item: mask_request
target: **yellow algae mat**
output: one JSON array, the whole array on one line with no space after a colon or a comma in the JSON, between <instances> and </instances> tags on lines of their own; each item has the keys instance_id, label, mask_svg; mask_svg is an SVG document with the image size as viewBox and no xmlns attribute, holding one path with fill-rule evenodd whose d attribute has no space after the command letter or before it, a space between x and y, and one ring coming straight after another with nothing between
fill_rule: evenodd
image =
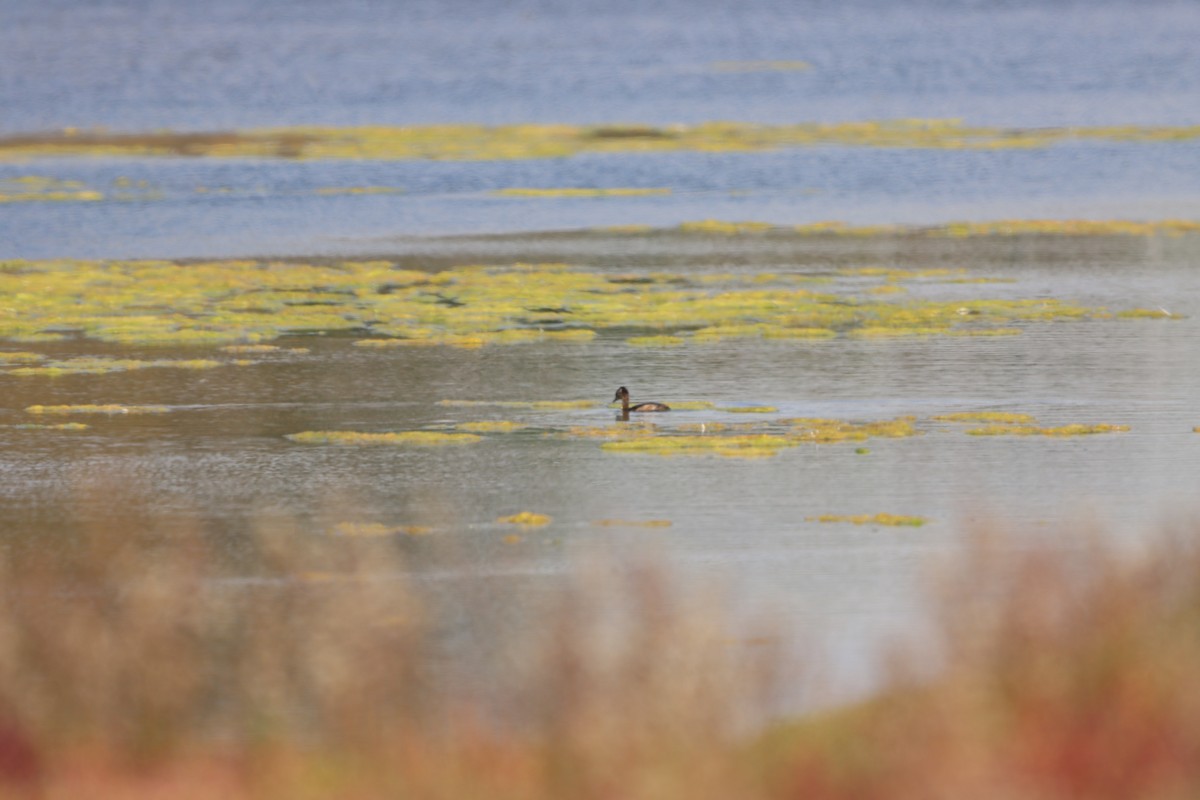
<instances>
[{"instance_id":1,"label":"yellow algae mat","mask_svg":"<svg viewBox=\"0 0 1200 800\"><path fill-rule=\"evenodd\" d=\"M678 151L757 151L791 147L840 145L844 146L976 149L1045 147L1065 141L1090 140L1145 142L1168 142L1200 138L1200 126L1110 126L1039 128L1016 128L972 125L954 119L900 119L868 121L767 125L739 122L717 122L664 126L618 124L606 125L524 124L499 126L449 125L398 127L372 126L346 128L300 127L213 132L176 132L122 133L68 129L58 132L0 137L0 160L69 156L111 156L266 157L301 159L421 159L474 160L556 158L591 152L622 153Z\"/></svg>"},{"instance_id":2,"label":"yellow algae mat","mask_svg":"<svg viewBox=\"0 0 1200 800\"><path fill-rule=\"evenodd\" d=\"M555 263L456 267L439 271L405 269L385 260L305 263L252 260L179 264L165 261L16 261L0 262L0 339L27 345L0 356L0 369L14 376L95 373L152 368L205 369L239 361L92 357L54 358L32 351L28 344L74 337L125 345L193 345L212 349L211 355L293 356L304 349L269 349L264 343L291 334L319 332L350 336L359 347L450 346L464 348L544 342L585 345L602 332L641 347L681 346L741 338L819 341L830 337L957 336L1015 335L1032 323L1141 318L1175 319L1168 310L1089 307L1054 298L984 297L965 288L952 299L921 299L915 289L931 282L956 284L983 279L960 270L899 270L866 266L827 273L746 272L720 275L679 272L615 273Z\"/></svg>"}]
</instances>

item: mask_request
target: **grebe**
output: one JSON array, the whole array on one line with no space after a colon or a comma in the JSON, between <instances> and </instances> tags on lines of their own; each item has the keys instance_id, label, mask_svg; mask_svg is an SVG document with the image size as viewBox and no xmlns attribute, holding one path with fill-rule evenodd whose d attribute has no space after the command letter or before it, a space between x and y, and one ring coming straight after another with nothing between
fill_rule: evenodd
<instances>
[{"instance_id":1,"label":"grebe","mask_svg":"<svg viewBox=\"0 0 1200 800\"><path fill-rule=\"evenodd\" d=\"M670 411L670 407L665 404L654 402L647 402L641 403L631 406L629 403L629 392L626 387L622 386L616 392L613 402L621 401L622 405L622 413L627 414L631 412L661 412Z\"/></svg>"}]
</instances>

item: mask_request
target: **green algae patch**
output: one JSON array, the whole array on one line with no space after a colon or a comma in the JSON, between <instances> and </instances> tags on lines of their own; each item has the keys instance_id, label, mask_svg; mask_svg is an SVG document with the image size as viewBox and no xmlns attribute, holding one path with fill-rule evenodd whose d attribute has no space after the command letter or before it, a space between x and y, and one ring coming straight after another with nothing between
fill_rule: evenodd
<instances>
[{"instance_id":1,"label":"green algae patch","mask_svg":"<svg viewBox=\"0 0 1200 800\"><path fill-rule=\"evenodd\" d=\"M735 406L733 407L719 407L717 410L729 413L749 414L770 413L778 413L778 408L771 406Z\"/></svg>"},{"instance_id":2,"label":"green algae patch","mask_svg":"<svg viewBox=\"0 0 1200 800\"><path fill-rule=\"evenodd\" d=\"M709 219L697 221L689 221L680 224L678 230L687 233L729 236L736 235L763 233L774 230L776 226L771 223L751 221L736 222Z\"/></svg>"},{"instance_id":3,"label":"green algae patch","mask_svg":"<svg viewBox=\"0 0 1200 800\"><path fill-rule=\"evenodd\" d=\"M6 352L0 352L0 366L4 366L16 364L26 364L35 363L46 359L42 354L24 351L8 351Z\"/></svg>"},{"instance_id":4,"label":"green algae patch","mask_svg":"<svg viewBox=\"0 0 1200 800\"><path fill-rule=\"evenodd\" d=\"M167 406L155 405L120 405L116 404L98 405L83 404L79 405L31 405L24 410L28 413L38 415L97 414L118 415L163 414L171 411Z\"/></svg>"},{"instance_id":5,"label":"green algae patch","mask_svg":"<svg viewBox=\"0 0 1200 800\"><path fill-rule=\"evenodd\" d=\"M887 420L859 422L819 418L793 418L780 421L791 427L791 435L798 440L820 443L831 443L843 441L860 441L872 438L905 438L915 436L919 434L914 417L906 416Z\"/></svg>"},{"instance_id":6,"label":"green algae patch","mask_svg":"<svg viewBox=\"0 0 1200 800\"><path fill-rule=\"evenodd\" d=\"M44 202L93 202L103 200L105 195L78 181L57 179L43 176L27 175L9 178L0 178L0 204L11 203Z\"/></svg>"},{"instance_id":7,"label":"green algae patch","mask_svg":"<svg viewBox=\"0 0 1200 800\"><path fill-rule=\"evenodd\" d=\"M1129 431L1131 426L1119 424L1088 424L1075 423L1060 426L1042 427L1035 425L1016 425L995 424L966 430L967 434L975 436L1036 436L1059 437L1085 436L1089 435Z\"/></svg>"},{"instance_id":8,"label":"green algae patch","mask_svg":"<svg viewBox=\"0 0 1200 800\"><path fill-rule=\"evenodd\" d=\"M152 360L122 359L94 356L89 356L60 360L49 361L33 366L24 366L9 370L7 374L19 376L32 376L55 377L68 375L97 374L159 368L166 368L196 370L206 370L223 366L224 362L208 359L183 359L179 360L163 359Z\"/></svg>"},{"instance_id":9,"label":"green algae patch","mask_svg":"<svg viewBox=\"0 0 1200 800\"><path fill-rule=\"evenodd\" d=\"M562 158L584 153L626 153L685 151L718 152L762 151L784 148L828 146L969 149L1023 149L1047 147L1069 141L1173 142L1200 139L1200 126L1084 126L1030 129L971 125L954 119L896 119L778 125L716 121L685 125L656 126L633 124L570 125L556 124L387 126L266 128L235 131L117 133L99 130L67 129L61 132L0 136L0 161L47 157L167 157L413 160L477 160ZM732 72L795 69L803 62L787 61L726 62ZM733 67L738 63L752 65L750 70Z\"/></svg>"},{"instance_id":10,"label":"green algae patch","mask_svg":"<svg viewBox=\"0 0 1200 800\"><path fill-rule=\"evenodd\" d=\"M966 423L990 423L1012 425L1027 425L1036 423L1036 419L1031 415L1022 413L990 411L978 411L974 412L958 412L933 416L931 420L943 422Z\"/></svg>"},{"instance_id":11,"label":"green algae patch","mask_svg":"<svg viewBox=\"0 0 1200 800\"><path fill-rule=\"evenodd\" d=\"M933 279L935 272L866 268L847 278L856 285L818 292L805 275L771 272L697 278L683 271L618 275L559 264L464 265L433 273L404 269L386 261L301 263L261 260L181 263L151 261L13 261L0 263L0 305L11 311L0 320L0 338L15 341L72 336L114 344L211 347L233 354L279 353L271 341L286 336L317 333L344 334L364 350L422 347L478 348L534 344L586 345L600 334L621 335L638 331L628 342L635 346L676 346L682 342L714 342L743 338L778 339L781 347L802 345L802 340L852 335L867 338L1013 334L1029 323L1112 319L1112 312L1048 298L926 300L904 295L865 295L864 284ZM220 364L210 359L105 361L94 358L13 365L42 371L27 374L66 374L149 367L206 368Z\"/></svg>"},{"instance_id":12,"label":"green algae patch","mask_svg":"<svg viewBox=\"0 0 1200 800\"><path fill-rule=\"evenodd\" d=\"M514 514L497 518L496 522L502 524L507 524L516 525L524 527L540 527L548 524L552 521L552 517L548 515L534 512L523 511Z\"/></svg>"},{"instance_id":13,"label":"green algae patch","mask_svg":"<svg viewBox=\"0 0 1200 800\"><path fill-rule=\"evenodd\" d=\"M683 345L687 340L679 336L667 335L654 335L652 336L644 336L632 337L626 340L626 344L638 347L673 347Z\"/></svg>"},{"instance_id":14,"label":"green algae patch","mask_svg":"<svg viewBox=\"0 0 1200 800\"><path fill-rule=\"evenodd\" d=\"M858 515L836 515L830 514L806 517L806 520L823 523L845 523L857 525L877 525L899 527L921 527L929 521L925 518L918 516L908 516L882 513L871 515L866 514Z\"/></svg>"},{"instance_id":15,"label":"green algae patch","mask_svg":"<svg viewBox=\"0 0 1200 800\"><path fill-rule=\"evenodd\" d=\"M1200 221L1171 219L1158 221L1096 220L1073 219L1069 220L1002 220L987 222L956 222L925 229L925 235L954 238L965 238L987 236L1017 236L1040 235L1069 236L1133 236L1176 235L1200 231Z\"/></svg>"},{"instance_id":16,"label":"green algae patch","mask_svg":"<svg viewBox=\"0 0 1200 800\"><path fill-rule=\"evenodd\" d=\"M503 433L512 432L528 428L526 424L512 421L496 420L494 421L479 421L460 423L454 427L459 430L471 433Z\"/></svg>"},{"instance_id":17,"label":"green algae patch","mask_svg":"<svg viewBox=\"0 0 1200 800\"><path fill-rule=\"evenodd\" d=\"M1120 319L1185 319L1183 316L1174 314L1164 308L1148 309L1139 308L1117 312L1116 317Z\"/></svg>"},{"instance_id":18,"label":"green algae patch","mask_svg":"<svg viewBox=\"0 0 1200 800\"><path fill-rule=\"evenodd\" d=\"M672 520L662 519L632 520L604 518L606 519L592 520L591 525L595 527L601 527L605 528L620 527L647 528L667 528L673 525Z\"/></svg>"},{"instance_id":19,"label":"green algae patch","mask_svg":"<svg viewBox=\"0 0 1200 800\"><path fill-rule=\"evenodd\" d=\"M386 525L379 523L344 522L336 524L331 533L336 536L360 538L378 538L391 537L399 535L416 536L425 536L432 533L433 529L427 526L411 525Z\"/></svg>"},{"instance_id":20,"label":"green algae patch","mask_svg":"<svg viewBox=\"0 0 1200 800\"><path fill-rule=\"evenodd\" d=\"M602 449L610 452L672 456L705 456L710 455L740 458L768 457L776 455L779 450L799 444L797 440L783 435L763 434L746 434L726 436L655 436L619 441L606 442L601 445Z\"/></svg>"},{"instance_id":21,"label":"green algae patch","mask_svg":"<svg viewBox=\"0 0 1200 800\"><path fill-rule=\"evenodd\" d=\"M533 401L528 404L532 409L549 410L569 410L591 408L598 406L597 401L585 400L553 401L545 400L547 401Z\"/></svg>"},{"instance_id":22,"label":"green algae patch","mask_svg":"<svg viewBox=\"0 0 1200 800\"><path fill-rule=\"evenodd\" d=\"M514 187L492 191L493 196L521 198L596 198L619 197L655 196L663 196L671 194L671 190L667 188L532 188Z\"/></svg>"},{"instance_id":23,"label":"green algae patch","mask_svg":"<svg viewBox=\"0 0 1200 800\"><path fill-rule=\"evenodd\" d=\"M20 424L9 426L16 429L27 430L50 430L73 431L81 431L89 429L91 426L85 423L73 422L67 423L56 423L50 424L34 423Z\"/></svg>"},{"instance_id":24,"label":"green algae patch","mask_svg":"<svg viewBox=\"0 0 1200 800\"><path fill-rule=\"evenodd\" d=\"M447 433L431 431L415 431L372 433L341 431L307 431L298 433L284 435L287 440L303 444L325 444L355 446L418 446L422 447L466 445L481 441L481 436L468 433Z\"/></svg>"},{"instance_id":25,"label":"green algae patch","mask_svg":"<svg viewBox=\"0 0 1200 800\"><path fill-rule=\"evenodd\" d=\"M669 456L721 456L743 458L761 458L774 456L783 449L813 443L860 442L874 437L899 438L918 435L914 417L901 417L896 419L864 422L823 419L799 419L738 423L686 423L664 430L652 424L576 428L564 434L558 434L558 438L591 438L604 440L601 448L607 452Z\"/></svg>"},{"instance_id":26,"label":"green algae patch","mask_svg":"<svg viewBox=\"0 0 1200 800\"><path fill-rule=\"evenodd\" d=\"M715 405L712 401L696 400L691 400L677 401L673 400L668 403L672 410L677 411L706 410L715 409Z\"/></svg>"},{"instance_id":27,"label":"green algae patch","mask_svg":"<svg viewBox=\"0 0 1200 800\"><path fill-rule=\"evenodd\" d=\"M1041 426L1033 415L1011 412L986 411L960 412L932 416L931 421L967 424L986 423L977 427L966 429L965 434L976 436L1036 436L1059 437L1081 436L1128 431L1131 427L1127 425L1105 423L1095 424L1074 423L1058 426Z\"/></svg>"}]
</instances>

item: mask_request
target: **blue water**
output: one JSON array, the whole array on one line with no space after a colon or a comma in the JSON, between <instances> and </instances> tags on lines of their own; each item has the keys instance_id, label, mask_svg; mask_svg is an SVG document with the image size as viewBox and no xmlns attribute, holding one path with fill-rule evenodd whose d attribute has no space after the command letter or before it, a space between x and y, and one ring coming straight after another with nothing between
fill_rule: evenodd
<instances>
[{"instance_id":1,"label":"blue water","mask_svg":"<svg viewBox=\"0 0 1200 800\"><path fill-rule=\"evenodd\" d=\"M786 2L782 0L541 0L259 0L37 0L0 0L0 132L101 125L123 130L196 129L303 124L571 122L626 120L659 123L730 119L777 122L915 117L961 117L973 123L1030 126L1074 124L1195 124L1200 122L1200 8L1195 2L972 2L968 0ZM796 72L722 72L714 61L802 60L812 68Z\"/></svg>"},{"instance_id":2,"label":"blue water","mask_svg":"<svg viewBox=\"0 0 1200 800\"><path fill-rule=\"evenodd\" d=\"M1034 150L969 151L820 148L749 154L582 155L570 159L487 162L310 162L188 159L46 160L35 165L0 163L0 180L30 173L85 183L109 198L101 202L11 203L0 209L0 258L193 257L386 253L399 249L405 237L586 228L635 224L665 226L705 218L761 220L785 225L835 220L856 224L936 224L952 220L1055 218L1131 219L1200 218L1200 142L1159 144L1081 143ZM496 189L527 187L633 187L670 189L669 195L592 198L519 198L495 196ZM392 188L396 194L328 195L323 190L366 186Z\"/></svg>"},{"instance_id":3,"label":"blue water","mask_svg":"<svg viewBox=\"0 0 1200 800\"><path fill-rule=\"evenodd\" d=\"M433 508L468 555L462 579L509 569L515 584L563 565L562 549L503 551L494 517L526 508L553 514L555 538L588 542L594 518L672 518L664 546L678 562L778 604L783 627L811 625L828 633L848 675L870 672L872 647L917 628L924 563L981 517L994 516L1052 542L1087 510L1136 536L1195 498L1199 292L1196 237L911 244L778 245L753 237L716 244L682 236L639 239L576 236L561 258L600 269L801 271L827 276L836 264L966 268L970 277L1013 278L989 290L1121 308L1166 307L1185 320L1036 325L1017 338L735 342L651 351L608 335L591 344L461 351L398 349L370 353L330 336L303 359L187 376L139 374L24 379L0 374L0 415L16 424L29 404L166 402L176 412L159 420L112 421L69 441L6 428L0 455L0 525L41 536L60 530L78 479L123 474L165 514L197 504L222 524L281 506L315 517L329 497L358 498L386 522L407 522ZM688 123L719 119L769 123L936 117L994 126L1200 125L1200 2L722 1L288 0L0 0L0 134L78 128L212 130L255 126L552 122ZM588 154L564 159L490 162L71 159L0 162L0 181L30 174L79 182L104 195L103 201L0 203L0 259L366 254L407 256L468 245L420 241L430 235L531 232L718 218L791 223L922 224L1005 218L1200 219L1200 142L1118 143L1088 140L1023 151L824 147L753 153ZM1082 440L985 439L936 430L915 439L873 442L867 457L846 446L797 449L763 461L621 459L593 446L517 437L471 452L388 453L297 448L282 437L297 430L423 427L463 421L437 399L607 399L620 382L652 395L774 405L787 415L867 418L986 409L1032 412L1045 422L1129 422L1130 434ZM817 513L925 514L932 522L918 531L834 530L806 518ZM532 186L668 188L669 195L531 200L495 196L497 189ZM547 236L471 245L480 260L546 247ZM724 71L716 62L807 61L801 71ZM394 194L327 194L323 189L390 187ZM579 412L587 424L612 424L608 409ZM985 289L923 285L917 291L977 294ZM88 344L61 343L60 356L87 352Z\"/></svg>"},{"instance_id":4,"label":"blue water","mask_svg":"<svg viewBox=\"0 0 1200 800\"><path fill-rule=\"evenodd\" d=\"M725 119L770 123L916 117L959 118L969 123L1018 127L1200 123L1200 3L945 2L659 2L347 2L128 0L0 0L0 134L73 127L136 131L246 128L252 126L631 121L659 124ZM938 151L828 147L745 154L631 154L501 163L292 162L143 159L0 163L0 179L35 174L82 182L107 197L102 203L8 203L0 211L0 257L170 257L387 252L400 237L526 231L636 224L666 226L701 218L752 219L788 224L836 219L854 224L931 224L964 219L1067 217L1144 219L1200 217L1200 143L1066 143L1038 150ZM492 190L521 186L669 188L671 195L635 198L517 200L490 196ZM804 70L728 70L719 64L803 60ZM382 185L397 194L332 196L317 190ZM146 182L144 191L120 190L121 179Z\"/></svg>"}]
</instances>

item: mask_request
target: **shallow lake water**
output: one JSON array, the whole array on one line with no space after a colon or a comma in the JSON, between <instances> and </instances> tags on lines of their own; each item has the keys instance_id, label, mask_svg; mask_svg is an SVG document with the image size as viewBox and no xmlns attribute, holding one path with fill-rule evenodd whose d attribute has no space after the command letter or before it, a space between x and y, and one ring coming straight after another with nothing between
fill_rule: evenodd
<instances>
[{"instance_id":1,"label":"shallow lake water","mask_svg":"<svg viewBox=\"0 0 1200 800\"><path fill-rule=\"evenodd\" d=\"M1200 474L1200 269L1200 235L928 237L905 232L861 237L682 234L675 225L701 219L929 226L965 219L1200 219L1200 146L1194 138L1157 142L1090 139L1013 150L826 146L759 152L581 154L570 158L457 162L184 158L49 158L0 162L0 190L33 175L96 194L89 201L0 203L0 259L291 257L374 257L428 272L460 265L558 261L607 275L782 274L829 281L820 290L854 292L854 268L953 269L979 285L924 278L903 284L910 300L1047 299L1111 309L1165 309L1172 318L1026 322L1016 337L736 338L671 347L631 347L629 331L603 331L590 342L378 349L354 347L352 335L292 336L275 344L304 349L204 371L157 369L55 377L0 374L0 528L6 541L46 546L72 525L125 519L124 504L81 503L81 487L109 480L145 502L152 516L199 520L236 551L250 525L281 519L312 535L326 535L341 523L428 526L429 536L398 536L415 578L501 606L562 577L580 553L655 553L684 575L727 590L738 606L767 612L786 635L823 638L845 686L867 685L876 647L921 630L929 564L991 521L1012 529L1015 542L1054 542L1091 518L1132 544L1174 516L1194 512ZM65 128L217 130L255 126L550 122L671 124L723 119L771 123L929 117L1032 129L1076 125L1194 125L1200 123L1200 11L1194 3L742 3L260 2L0 0L0 136ZM639 400L709 401L714 407L655 416L662 430L815 417L869 422L912 415L919 436L794 446L759 459L624 454L568 433L574 426L627 426L606 403L621 384ZM440 431L487 419L526 425L468 446L419 448L304 445L284 438L299 431ZM1042 425L1115 423L1130 430L1086 436L972 436L935 416L978 411L1029 413ZM121 346L73 339L1 346L48 357L209 358L216 349ZM33 404L164 404L167 414L89 417L86 431L26 429ZM509 197L496 192L524 187L650 189L658 194L597 197ZM883 513L923 517L920 528L825 523L815 517ZM549 525L524 531L496 520L524 510L551 515ZM593 400L589 408L503 406L502 402ZM596 526L609 519L670 521L670 527ZM600 232L623 224L665 229L645 236ZM759 415L720 410L747 405L776 409Z\"/></svg>"},{"instance_id":2,"label":"shallow lake water","mask_svg":"<svg viewBox=\"0 0 1200 800\"><path fill-rule=\"evenodd\" d=\"M965 270L954 277L1000 279L983 285L921 279L905 284L911 299L1057 298L1110 309L1164 308L1182 319L1104 319L1026 323L1016 336L724 340L664 348L631 347L626 332L603 333L591 342L382 349L354 347L349 336L296 336L281 343L310 351L263 356L257 364L200 371L148 369L102 375L6 376L0 432L6 534L42 542L77 523L80 488L103 476L147 499L154 514L196 519L235 544L256 521L284 519L316 535L330 534L342 523L430 527L429 536L404 537L414 576L459 588L486 580L488 596L501 605L566 572L582 553L659 555L685 575L725 588L741 607L772 615L784 632L823 639L841 662L843 681L865 680L866 652L919 628L931 560L964 543L974 527L1000 522L1026 543L1062 541L1090 518L1131 542L1193 506L1200 466L1196 317L1200 315L1199 238L1154 237L813 240L666 234L643 238L584 234L413 242L409 257L429 264L558 259L627 278L654 272L782 272L826 279L821 291L852 291L851 265ZM607 403L623 383L640 399L711 402L715 407L653 416L653 422L668 434L675 426L816 417L868 421L913 415L919 436L858 442L806 443L757 459L629 454L603 450L599 440L558 436L578 426L629 427ZM528 427L461 447L364 447L296 444L284 436L306 430L384 431L445 430L481 419L519 422ZM974 436L933 416L975 410L1026 413L1043 425L1116 423L1129 431L1076 437ZM26 406L88 403L163 404L169 414L87 417L87 431L28 430ZM195 358L198 349L121 348L68 340L35 348L56 358L87 353ZM878 514L918 515L928 521L920 528L819 522L816 516ZM529 531L496 520L525 510L549 515L552 523ZM594 400L587 408L505 407L504 402ZM596 522L668 520L670 527L599 527ZM122 519L126 509L89 506L84 516ZM769 405L770 413L744 414L720 409Z\"/></svg>"}]
</instances>

